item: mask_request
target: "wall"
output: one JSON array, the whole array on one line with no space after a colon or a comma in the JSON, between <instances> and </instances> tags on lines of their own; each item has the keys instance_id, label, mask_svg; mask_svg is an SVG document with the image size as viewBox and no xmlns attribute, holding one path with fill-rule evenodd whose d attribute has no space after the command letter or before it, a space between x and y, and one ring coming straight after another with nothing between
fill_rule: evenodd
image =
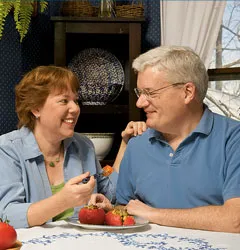
<instances>
[{"instance_id":1,"label":"wall","mask_svg":"<svg viewBox=\"0 0 240 250\"><path fill-rule=\"evenodd\" d=\"M40 14L33 18L29 32L22 43L19 42L19 36L16 30L12 15L8 15L6 22L2 40L0 40L0 101L0 134L6 133L17 128L17 117L15 111L15 103L14 88L25 72L39 65L46 65L53 64L53 28L50 20L50 16L59 15L61 3L56 1L50 1L47 11L44 14ZM142 26L142 50L143 52L160 44L159 4L159 1L153 0L145 0L144 2L146 23Z\"/></svg>"}]
</instances>

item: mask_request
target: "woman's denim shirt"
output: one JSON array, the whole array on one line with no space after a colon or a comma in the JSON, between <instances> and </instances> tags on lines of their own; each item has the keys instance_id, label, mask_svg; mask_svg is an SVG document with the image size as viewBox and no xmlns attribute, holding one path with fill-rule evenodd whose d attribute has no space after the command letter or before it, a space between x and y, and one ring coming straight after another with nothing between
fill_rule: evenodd
<instances>
[{"instance_id":1,"label":"woman's denim shirt","mask_svg":"<svg viewBox=\"0 0 240 250\"><path fill-rule=\"evenodd\" d=\"M15 228L28 227L27 210L31 204L52 196L51 189L47 174L43 155L39 148L33 133L27 127L22 127L21 129L13 131L4 135L0 136L0 174L1 178L0 185L0 218L4 219L8 219ZM73 137L64 140L64 161L63 165L64 173L64 181L66 182L72 178L88 171L92 175L96 173L102 172L102 168L96 157L94 147L91 141L85 136L75 133ZM114 203L115 201L115 195L117 178L118 174L114 172L108 177L97 178L96 184L94 192L102 193ZM75 207L73 217L77 218L80 207Z\"/></svg>"}]
</instances>

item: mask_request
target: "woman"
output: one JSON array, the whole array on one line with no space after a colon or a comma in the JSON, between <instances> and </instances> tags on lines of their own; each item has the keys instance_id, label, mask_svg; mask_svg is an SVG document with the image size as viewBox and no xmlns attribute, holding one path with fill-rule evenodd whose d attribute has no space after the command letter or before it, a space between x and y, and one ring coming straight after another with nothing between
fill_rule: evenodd
<instances>
[{"instance_id":1,"label":"woman","mask_svg":"<svg viewBox=\"0 0 240 250\"><path fill-rule=\"evenodd\" d=\"M83 179L96 173L101 173L102 169L96 157L93 144L87 137L74 133L74 129L80 113L80 108L78 104L78 90L79 84L75 75L69 69L53 66L40 66L27 73L16 87L16 110L19 119L18 130L11 132L0 137L0 174L1 178L0 189L0 218L8 219L15 228L37 226L49 221L64 219L72 216L76 217L80 207L88 202L92 193L98 192L104 194L111 202L115 202L115 191L117 176L116 170L108 177L101 177L95 180L92 176L87 184L81 184ZM115 164L114 168L118 171L119 164Z\"/></svg>"}]
</instances>

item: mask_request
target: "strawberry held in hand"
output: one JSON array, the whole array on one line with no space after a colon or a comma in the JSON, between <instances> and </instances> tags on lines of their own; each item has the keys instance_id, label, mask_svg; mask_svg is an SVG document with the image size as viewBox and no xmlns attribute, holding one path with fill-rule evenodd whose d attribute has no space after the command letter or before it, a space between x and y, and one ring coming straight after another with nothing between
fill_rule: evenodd
<instances>
[{"instance_id":1,"label":"strawberry held in hand","mask_svg":"<svg viewBox=\"0 0 240 250\"><path fill-rule=\"evenodd\" d=\"M116 208L106 213L105 218L105 223L106 225L115 226L128 226L133 225L135 224L135 220L134 217L129 215L126 210Z\"/></svg>"},{"instance_id":2,"label":"strawberry held in hand","mask_svg":"<svg viewBox=\"0 0 240 250\"><path fill-rule=\"evenodd\" d=\"M6 222L3 222L0 218L0 250L4 250L8 248L13 247L17 239L17 234L14 228Z\"/></svg>"},{"instance_id":3,"label":"strawberry held in hand","mask_svg":"<svg viewBox=\"0 0 240 250\"><path fill-rule=\"evenodd\" d=\"M112 175L113 169L110 165L105 165L107 166L103 167L103 176L109 176L111 173Z\"/></svg>"},{"instance_id":4,"label":"strawberry held in hand","mask_svg":"<svg viewBox=\"0 0 240 250\"><path fill-rule=\"evenodd\" d=\"M91 224L98 225L102 225L104 224L105 216L105 212L102 208L98 208L98 207L93 205L89 205L82 208L79 212L79 221L84 224Z\"/></svg>"}]
</instances>

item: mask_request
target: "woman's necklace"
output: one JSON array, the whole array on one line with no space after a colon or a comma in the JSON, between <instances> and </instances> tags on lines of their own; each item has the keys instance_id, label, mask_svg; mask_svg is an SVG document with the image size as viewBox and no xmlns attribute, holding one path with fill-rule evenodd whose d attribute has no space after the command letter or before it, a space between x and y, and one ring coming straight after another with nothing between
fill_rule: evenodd
<instances>
[{"instance_id":1,"label":"woman's necklace","mask_svg":"<svg viewBox=\"0 0 240 250\"><path fill-rule=\"evenodd\" d=\"M55 163L61 162L60 161L60 155L61 151L59 154L59 156L54 160L56 161L50 161L49 164L50 167L55 167Z\"/></svg>"},{"instance_id":2,"label":"woman's necklace","mask_svg":"<svg viewBox=\"0 0 240 250\"><path fill-rule=\"evenodd\" d=\"M58 162L59 164L61 155L62 148L62 144L61 144L59 153L58 157L54 160L51 161L47 160L44 156L44 160L46 161L46 164L47 162L50 167L55 167Z\"/></svg>"}]
</instances>

